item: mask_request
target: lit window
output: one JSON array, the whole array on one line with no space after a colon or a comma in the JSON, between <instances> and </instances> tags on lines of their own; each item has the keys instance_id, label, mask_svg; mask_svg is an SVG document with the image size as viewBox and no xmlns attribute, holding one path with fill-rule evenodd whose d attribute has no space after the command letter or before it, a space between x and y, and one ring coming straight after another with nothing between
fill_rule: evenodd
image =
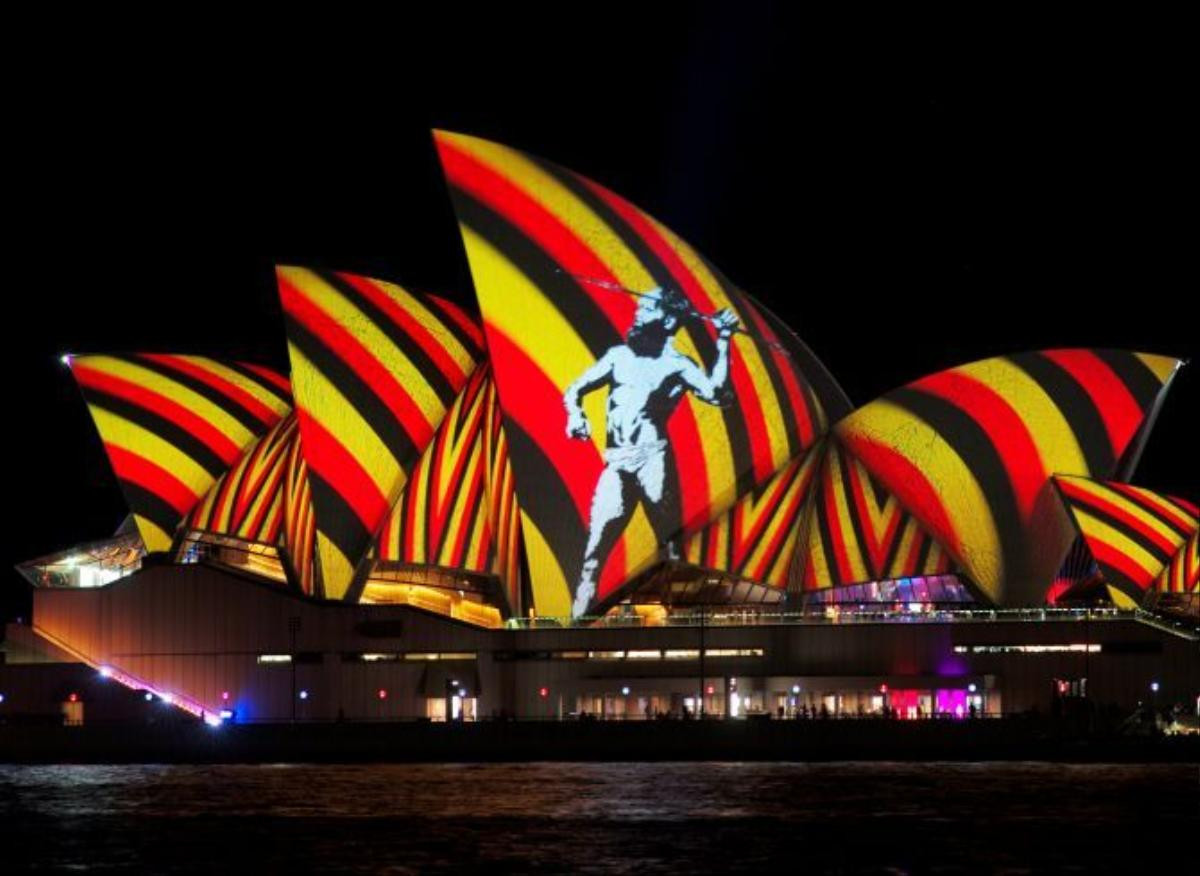
<instances>
[{"instance_id":1,"label":"lit window","mask_svg":"<svg viewBox=\"0 0 1200 876\"><path fill-rule=\"evenodd\" d=\"M257 658L257 664L287 664L292 662L292 656L289 654L260 654Z\"/></svg>"}]
</instances>

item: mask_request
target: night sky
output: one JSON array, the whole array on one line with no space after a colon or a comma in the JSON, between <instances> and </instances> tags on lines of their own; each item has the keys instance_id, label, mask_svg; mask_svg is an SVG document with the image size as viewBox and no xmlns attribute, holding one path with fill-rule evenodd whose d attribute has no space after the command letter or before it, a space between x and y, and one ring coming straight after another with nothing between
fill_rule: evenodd
<instances>
[{"instance_id":1,"label":"night sky","mask_svg":"<svg viewBox=\"0 0 1200 876\"><path fill-rule=\"evenodd\" d=\"M1080 49L1086 40L1050 39L1044 45L978 44L975 30L954 40L842 36L834 46L810 23L789 21L775 6L738 5L726 9L605 7L613 21L563 21L559 38L536 38L493 22L444 21L441 39L402 33L391 52L276 40L271 61L243 70L240 51L207 46L102 54L65 90L19 98L15 200L17 284L8 289L9 515L4 532L4 563L10 564L114 531L124 506L82 402L58 356L63 352L176 351L246 358L286 368L286 348L272 274L276 261L343 269L472 302L470 277L429 134L435 126L495 139L554 160L606 184L662 220L790 323L822 359L856 404L931 371L990 355L1054 346L1113 346L1196 358L1194 242L1182 181L1193 167L1183 130L1195 106L1165 54ZM1200 361L1180 372L1134 479L1144 486L1200 500L1196 413L1200 406ZM24 612L27 597L16 573L5 574L3 610ZM267 46L239 47L262 60Z\"/></svg>"}]
</instances>

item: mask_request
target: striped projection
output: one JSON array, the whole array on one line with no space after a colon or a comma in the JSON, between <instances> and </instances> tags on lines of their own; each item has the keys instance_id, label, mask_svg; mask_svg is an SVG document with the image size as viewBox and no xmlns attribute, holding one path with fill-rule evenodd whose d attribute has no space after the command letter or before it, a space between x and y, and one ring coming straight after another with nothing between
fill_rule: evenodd
<instances>
[{"instance_id":1,"label":"striped projection","mask_svg":"<svg viewBox=\"0 0 1200 876\"><path fill-rule=\"evenodd\" d=\"M485 386L486 418L483 431L484 457L487 467L486 484L489 530L492 541L492 571L499 579L503 598L510 616L521 616L526 608L522 599L522 580L520 567L521 521L507 439L494 381L489 377Z\"/></svg>"},{"instance_id":2,"label":"striped projection","mask_svg":"<svg viewBox=\"0 0 1200 876\"><path fill-rule=\"evenodd\" d=\"M1069 512L1108 585L1136 601L1159 580L1164 580L1174 559L1185 551L1188 541L1200 527L1200 509L1186 501L1122 483L1097 481L1086 478L1059 476L1053 480ZM1186 557L1180 564L1180 591L1185 590Z\"/></svg>"},{"instance_id":3,"label":"striped projection","mask_svg":"<svg viewBox=\"0 0 1200 876\"><path fill-rule=\"evenodd\" d=\"M274 426L289 409L288 381L284 377L259 366L194 356L148 354L72 356L70 364L148 551L168 551L177 525L254 441Z\"/></svg>"},{"instance_id":4,"label":"striped projection","mask_svg":"<svg viewBox=\"0 0 1200 876\"><path fill-rule=\"evenodd\" d=\"M315 571L315 548L316 538L315 517L308 475L308 467L303 452L300 431L296 428L289 443L285 463L283 487L283 552L301 592L310 596L324 595L318 589Z\"/></svg>"},{"instance_id":5,"label":"striped projection","mask_svg":"<svg viewBox=\"0 0 1200 876\"><path fill-rule=\"evenodd\" d=\"M804 590L816 590L860 583L950 572L954 562L947 553L876 479L872 478L864 465L832 441L824 457L806 528L807 541L799 563L799 576Z\"/></svg>"},{"instance_id":6,"label":"striped projection","mask_svg":"<svg viewBox=\"0 0 1200 876\"><path fill-rule=\"evenodd\" d=\"M327 599L355 598L349 591L354 572L420 456L481 354L480 339L469 320L449 302L413 295L398 286L345 273L323 272L296 267L280 267L276 274L285 317L293 390L316 523L316 556L321 589Z\"/></svg>"},{"instance_id":7,"label":"striped projection","mask_svg":"<svg viewBox=\"0 0 1200 876\"><path fill-rule=\"evenodd\" d=\"M1075 349L1053 350L988 359L940 372L891 392L851 414L834 428L839 440L956 560L984 598L1004 604L1040 603L1063 557L1040 556L1036 514L1051 474L1111 477L1180 362L1173 358L1122 351Z\"/></svg>"},{"instance_id":8,"label":"striped projection","mask_svg":"<svg viewBox=\"0 0 1200 876\"><path fill-rule=\"evenodd\" d=\"M187 518L186 528L273 545L279 540L283 522L284 477L287 467L287 450L297 430L296 416L289 415L277 423L266 435L256 441L237 463L218 480Z\"/></svg>"},{"instance_id":9,"label":"striped projection","mask_svg":"<svg viewBox=\"0 0 1200 876\"><path fill-rule=\"evenodd\" d=\"M715 570L780 589L785 589L801 531L801 523L822 454L822 445L818 444L802 457L789 463L765 484L751 492L684 543L683 558L691 565Z\"/></svg>"},{"instance_id":10,"label":"striped projection","mask_svg":"<svg viewBox=\"0 0 1200 876\"><path fill-rule=\"evenodd\" d=\"M501 415L487 364L478 367L446 415L435 437L413 470L398 502L384 523L375 555L380 564L429 565L497 576L509 614L519 613L519 520Z\"/></svg>"},{"instance_id":11,"label":"striped projection","mask_svg":"<svg viewBox=\"0 0 1200 876\"><path fill-rule=\"evenodd\" d=\"M485 497L486 462L482 440L486 414L486 366L474 372L447 412L436 435L412 471L399 500L387 518L381 531L377 556L381 562L429 565L487 573L490 548Z\"/></svg>"},{"instance_id":12,"label":"striped projection","mask_svg":"<svg viewBox=\"0 0 1200 876\"><path fill-rule=\"evenodd\" d=\"M1200 529L1197 529L1191 536L1187 543L1174 557L1168 566L1154 583L1154 589L1160 592L1191 592L1200 590Z\"/></svg>"},{"instance_id":13,"label":"striped projection","mask_svg":"<svg viewBox=\"0 0 1200 876\"><path fill-rule=\"evenodd\" d=\"M671 231L611 191L577 174L498 144L447 132L435 132L435 139L460 226L481 309L515 475L535 608L542 614L597 612L619 597L621 585L660 558L662 546L696 531L805 451L846 408L845 397L810 351L773 317L757 306Z\"/></svg>"}]
</instances>

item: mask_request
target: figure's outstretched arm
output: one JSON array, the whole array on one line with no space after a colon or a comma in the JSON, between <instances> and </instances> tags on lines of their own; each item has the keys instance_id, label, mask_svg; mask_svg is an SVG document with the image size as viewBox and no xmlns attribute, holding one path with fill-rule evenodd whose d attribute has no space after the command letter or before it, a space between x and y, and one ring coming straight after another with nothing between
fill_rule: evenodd
<instances>
[{"instance_id":1,"label":"figure's outstretched arm","mask_svg":"<svg viewBox=\"0 0 1200 876\"><path fill-rule=\"evenodd\" d=\"M686 363L681 371L681 377L688 389L704 402L716 405L721 404L728 388L729 374L729 348L730 338L739 325L737 318L729 309L724 309L711 318L718 329L716 343L717 357L710 374L705 374L704 370L688 357L682 357Z\"/></svg>"},{"instance_id":2,"label":"figure's outstretched arm","mask_svg":"<svg viewBox=\"0 0 1200 876\"><path fill-rule=\"evenodd\" d=\"M586 439L591 436L591 426L581 405L583 397L610 379L613 368L613 359L611 349L587 369L572 383L564 391L563 402L567 415L567 434L569 438Z\"/></svg>"}]
</instances>

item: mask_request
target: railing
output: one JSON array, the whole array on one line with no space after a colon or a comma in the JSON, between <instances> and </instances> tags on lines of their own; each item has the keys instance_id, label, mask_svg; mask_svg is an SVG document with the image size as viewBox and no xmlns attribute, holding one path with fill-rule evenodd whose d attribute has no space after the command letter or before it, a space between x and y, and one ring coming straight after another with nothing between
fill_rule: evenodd
<instances>
[{"instance_id":1,"label":"railing","mask_svg":"<svg viewBox=\"0 0 1200 876\"><path fill-rule=\"evenodd\" d=\"M1095 621L1138 621L1189 639L1200 639L1200 627L1185 621L1163 617L1141 609L1095 608L1062 608L970 609L923 606L921 610L890 611L828 608L818 611L778 612L722 609L682 611L650 617L635 614L572 618L558 617L512 618L505 623L506 628L531 630L573 628L685 627L736 627L785 625L910 624Z\"/></svg>"}]
</instances>

